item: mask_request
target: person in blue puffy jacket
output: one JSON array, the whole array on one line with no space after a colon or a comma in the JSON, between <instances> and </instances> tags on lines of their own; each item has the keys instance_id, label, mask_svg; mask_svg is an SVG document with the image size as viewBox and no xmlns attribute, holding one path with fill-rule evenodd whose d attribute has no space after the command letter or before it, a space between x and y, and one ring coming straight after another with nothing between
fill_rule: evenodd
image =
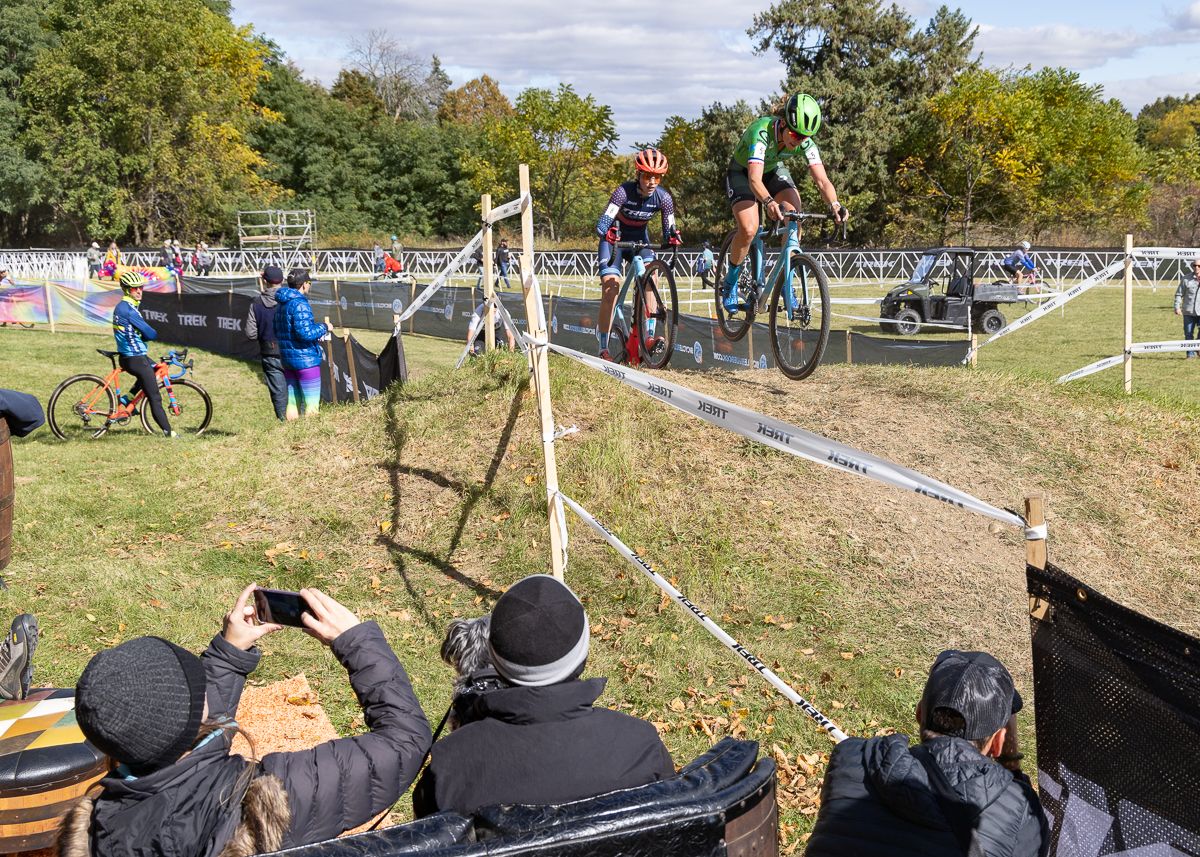
<instances>
[{"instance_id":1,"label":"person in blue puffy jacket","mask_svg":"<svg viewBox=\"0 0 1200 857\"><path fill-rule=\"evenodd\" d=\"M316 322L306 296L311 286L308 270L296 269L288 274L287 285L278 289L275 296L278 305L274 317L274 328L279 347L288 394L286 418L291 421L302 415L317 414L320 402L320 365L322 361L322 349L320 341L330 336L329 328L325 324Z\"/></svg>"}]
</instances>

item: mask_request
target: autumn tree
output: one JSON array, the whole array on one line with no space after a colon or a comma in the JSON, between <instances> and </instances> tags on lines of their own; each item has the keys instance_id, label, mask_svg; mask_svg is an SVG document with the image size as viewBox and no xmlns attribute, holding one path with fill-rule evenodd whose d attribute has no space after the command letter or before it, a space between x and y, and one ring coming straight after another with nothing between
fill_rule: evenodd
<instances>
[{"instance_id":1,"label":"autumn tree","mask_svg":"<svg viewBox=\"0 0 1200 857\"><path fill-rule=\"evenodd\" d=\"M512 117L515 111L512 104L501 90L497 81L485 74L447 92L442 100L438 110L438 121L442 124L478 124L490 119L503 120Z\"/></svg>"},{"instance_id":2,"label":"autumn tree","mask_svg":"<svg viewBox=\"0 0 1200 857\"><path fill-rule=\"evenodd\" d=\"M803 91L812 94L822 105L823 123L817 140L824 160L841 197L854 211L853 227L860 240L878 237L887 221L887 204L894 194L895 153L907 127L928 98L944 90L958 74L971 67L977 28L960 12L940 7L923 30L897 4L885 5L878 0L780 0L754 18L749 32L759 52L774 49L788 70L782 93L765 106L776 107L792 92ZM806 201L818 204L818 197L805 182Z\"/></svg>"},{"instance_id":3,"label":"autumn tree","mask_svg":"<svg viewBox=\"0 0 1200 857\"><path fill-rule=\"evenodd\" d=\"M450 80L436 55L427 60L407 49L385 30L373 29L362 36L351 39L349 57L350 69L361 73L370 81L386 110L394 120L411 119L430 121L436 116L443 97L450 87Z\"/></svg>"},{"instance_id":4,"label":"autumn tree","mask_svg":"<svg viewBox=\"0 0 1200 857\"><path fill-rule=\"evenodd\" d=\"M128 232L139 245L166 234L196 236L226 227L241 201L263 199L275 190L255 174L262 159L245 141L247 130L263 118L252 99L263 71L263 46L198 0L53 0L46 19L58 42L39 54L21 89L29 108L29 140L43 168L55 179L48 196L59 218L74 224L81 234L122 236ZM112 43L112 21L121 21L121 42Z\"/></svg>"}]
</instances>

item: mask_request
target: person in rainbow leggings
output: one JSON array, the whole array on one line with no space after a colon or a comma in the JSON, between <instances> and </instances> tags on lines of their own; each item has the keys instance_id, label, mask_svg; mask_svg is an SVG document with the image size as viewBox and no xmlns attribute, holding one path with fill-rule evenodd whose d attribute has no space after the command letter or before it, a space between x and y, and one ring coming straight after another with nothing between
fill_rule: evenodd
<instances>
[{"instance_id":1,"label":"person in rainbow leggings","mask_svg":"<svg viewBox=\"0 0 1200 857\"><path fill-rule=\"evenodd\" d=\"M311 285L308 270L296 269L289 273L286 286L280 287L276 294L277 308L274 319L275 334L279 345L287 391L286 419L291 421L303 415L317 414L320 402L320 367L323 357L320 341L331 334L326 324L316 322L306 296Z\"/></svg>"}]
</instances>

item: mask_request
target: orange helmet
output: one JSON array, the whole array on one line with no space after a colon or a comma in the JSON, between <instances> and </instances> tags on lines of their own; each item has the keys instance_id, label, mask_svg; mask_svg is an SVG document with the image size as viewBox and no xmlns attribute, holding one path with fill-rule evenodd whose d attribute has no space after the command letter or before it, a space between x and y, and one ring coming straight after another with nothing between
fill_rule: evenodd
<instances>
[{"instance_id":1,"label":"orange helmet","mask_svg":"<svg viewBox=\"0 0 1200 857\"><path fill-rule=\"evenodd\" d=\"M645 148L638 153L635 160L635 165L638 171L660 176L665 175L668 170L668 161L665 155L655 148Z\"/></svg>"}]
</instances>

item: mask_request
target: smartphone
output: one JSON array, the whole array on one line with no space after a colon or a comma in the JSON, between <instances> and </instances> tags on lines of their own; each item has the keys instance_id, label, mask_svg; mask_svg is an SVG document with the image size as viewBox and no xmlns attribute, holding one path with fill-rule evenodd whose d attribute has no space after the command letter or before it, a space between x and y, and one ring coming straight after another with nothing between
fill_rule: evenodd
<instances>
[{"instance_id":1,"label":"smartphone","mask_svg":"<svg viewBox=\"0 0 1200 857\"><path fill-rule=\"evenodd\" d=\"M308 604L302 595L297 592L260 588L256 588L253 593L256 613L259 622L276 624L295 627L304 627L301 617L304 612L311 612Z\"/></svg>"}]
</instances>

